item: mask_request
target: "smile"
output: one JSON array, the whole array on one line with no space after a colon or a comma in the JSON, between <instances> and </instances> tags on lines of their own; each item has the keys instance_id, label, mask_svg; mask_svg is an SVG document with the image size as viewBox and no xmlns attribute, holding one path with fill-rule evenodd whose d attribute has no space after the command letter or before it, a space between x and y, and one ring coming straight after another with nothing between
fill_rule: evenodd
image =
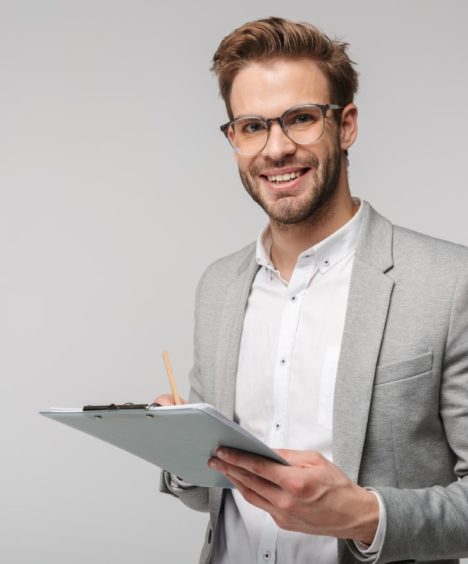
<instances>
[{"instance_id":1,"label":"smile","mask_svg":"<svg viewBox=\"0 0 468 564\"><path fill-rule=\"evenodd\" d=\"M293 170L279 174L267 174L263 175L268 181L275 184L279 184L292 181L300 177L306 173L309 169L305 168L303 169L299 169Z\"/></svg>"}]
</instances>

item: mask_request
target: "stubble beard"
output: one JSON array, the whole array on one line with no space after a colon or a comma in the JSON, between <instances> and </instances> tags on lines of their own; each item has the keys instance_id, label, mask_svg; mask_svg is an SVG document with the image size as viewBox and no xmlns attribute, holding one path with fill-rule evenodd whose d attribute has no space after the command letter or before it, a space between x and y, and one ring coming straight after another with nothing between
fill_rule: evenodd
<instances>
[{"instance_id":1,"label":"stubble beard","mask_svg":"<svg viewBox=\"0 0 468 564\"><path fill-rule=\"evenodd\" d=\"M342 163L341 150L335 145L332 151L325 156L321 163L316 155L311 155L299 162L271 162L271 168L288 166L312 169L309 173L312 177L311 186L305 198L298 199L293 191L285 191L273 202L266 201L262 195L258 185L258 181L253 180L262 172L259 167L253 166L248 174L239 170L240 178L247 192L264 210L272 221L281 229L286 229L290 226L299 224L316 222L328 215L329 208L338 189Z\"/></svg>"}]
</instances>

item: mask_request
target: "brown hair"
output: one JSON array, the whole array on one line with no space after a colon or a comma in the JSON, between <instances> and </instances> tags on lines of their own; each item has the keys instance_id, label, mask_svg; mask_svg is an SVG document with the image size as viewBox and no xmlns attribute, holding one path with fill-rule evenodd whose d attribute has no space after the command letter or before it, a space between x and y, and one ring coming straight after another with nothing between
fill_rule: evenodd
<instances>
[{"instance_id":1,"label":"brown hair","mask_svg":"<svg viewBox=\"0 0 468 564\"><path fill-rule=\"evenodd\" d=\"M286 58L293 59L308 58L314 60L329 82L330 102L344 106L352 101L358 87L358 75L346 51L349 44L336 40L332 40L313 25L306 23L296 23L283 18L271 17L246 23L231 33L222 40L214 55L211 69L218 78L220 93L225 103L229 116L233 118L230 103L230 95L233 81L238 72L250 62Z\"/></svg>"}]
</instances>

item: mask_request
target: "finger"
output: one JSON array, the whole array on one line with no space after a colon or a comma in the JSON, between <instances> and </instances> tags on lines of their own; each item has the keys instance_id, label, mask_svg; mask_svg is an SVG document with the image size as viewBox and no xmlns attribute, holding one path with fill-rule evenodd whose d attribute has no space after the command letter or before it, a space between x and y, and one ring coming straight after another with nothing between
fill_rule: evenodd
<instances>
[{"instance_id":1,"label":"finger","mask_svg":"<svg viewBox=\"0 0 468 564\"><path fill-rule=\"evenodd\" d=\"M301 467L309 467L320 466L329 462L320 452L314 451L303 451L284 449L273 449L292 466Z\"/></svg>"},{"instance_id":2,"label":"finger","mask_svg":"<svg viewBox=\"0 0 468 564\"><path fill-rule=\"evenodd\" d=\"M278 452L282 455L286 454L285 459L290 458L291 465L287 466L263 457L228 448L222 447L215 452L223 462L230 465L225 471L232 474L240 480L248 487L258 493L276 507L283 500L283 494L287 493L296 497L301 497L306 490L315 489L322 473L325 464L330 464L320 453L310 452L291 451L285 450ZM251 478L238 473L239 469L259 477L263 480L256 482ZM236 470L231 469L234 465Z\"/></svg>"},{"instance_id":3,"label":"finger","mask_svg":"<svg viewBox=\"0 0 468 564\"><path fill-rule=\"evenodd\" d=\"M227 475L232 476L246 487L255 491L266 490L266 488L277 488L276 484L272 483L260 476L242 467L230 464L218 458L214 457L209 460L208 465L212 468Z\"/></svg>"},{"instance_id":4,"label":"finger","mask_svg":"<svg viewBox=\"0 0 468 564\"><path fill-rule=\"evenodd\" d=\"M271 461L266 461L278 467L279 477L275 476L277 482L250 472L246 468L230 464L217 458L212 458L209 463L210 467L214 468L224 473L229 480L235 485L246 500L260 508L268 511L277 522L278 515L284 514L291 501L301 497L307 486L310 486L310 475L308 484L305 480L304 472L311 473L309 469L281 465Z\"/></svg>"},{"instance_id":5,"label":"finger","mask_svg":"<svg viewBox=\"0 0 468 564\"><path fill-rule=\"evenodd\" d=\"M245 488L256 491L263 490L269 485L270 487L275 486L262 478L238 466L232 465L216 457L211 457L208 462L208 466L213 469L224 474L230 479L235 479L237 484L241 484Z\"/></svg>"},{"instance_id":6,"label":"finger","mask_svg":"<svg viewBox=\"0 0 468 564\"><path fill-rule=\"evenodd\" d=\"M226 474L226 476L233 485L237 488L239 492L248 502L265 511L271 513L274 509L271 503L267 499L260 495L258 491L251 489L245 486L243 482L239 480L234 476L230 474Z\"/></svg>"},{"instance_id":7,"label":"finger","mask_svg":"<svg viewBox=\"0 0 468 564\"><path fill-rule=\"evenodd\" d=\"M216 450L216 456L223 462L230 465L232 467L236 467L244 470L276 485L280 484L283 480L284 470L286 466L261 456L248 453L235 449L222 447Z\"/></svg>"},{"instance_id":8,"label":"finger","mask_svg":"<svg viewBox=\"0 0 468 564\"><path fill-rule=\"evenodd\" d=\"M157 404L163 406L168 406L175 405L174 397L170 394L164 394L156 397L153 401L154 404Z\"/></svg>"}]
</instances>

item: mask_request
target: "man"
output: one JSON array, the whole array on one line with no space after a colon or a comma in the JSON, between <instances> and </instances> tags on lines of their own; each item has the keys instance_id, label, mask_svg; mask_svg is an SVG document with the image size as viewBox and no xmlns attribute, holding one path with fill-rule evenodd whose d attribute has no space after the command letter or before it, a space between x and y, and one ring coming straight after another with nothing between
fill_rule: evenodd
<instances>
[{"instance_id":1,"label":"man","mask_svg":"<svg viewBox=\"0 0 468 564\"><path fill-rule=\"evenodd\" d=\"M217 564L259 562L328 564L360 561L453 561L468 554L468 249L393 226L366 203L351 197L348 181L348 151L357 136L357 109L352 100L357 88L357 75L342 43L330 40L310 25L272 18L246 24L223 39L214 57L214 67L230 120L222 129L234 150L243 186L269 216L269 223L256 243L209 266L197 291L194 364L191 374L190 402L207 401L273 447L290 463L290 467L237 451L221 448L209 465L226 475L237 488L231 491L194 487L164 472L161 488L176 495L191 508L210 512L210 522L200 562ZM160 396L158 402L171 403L170 396Z\"/></svg>"}]
</instances>

